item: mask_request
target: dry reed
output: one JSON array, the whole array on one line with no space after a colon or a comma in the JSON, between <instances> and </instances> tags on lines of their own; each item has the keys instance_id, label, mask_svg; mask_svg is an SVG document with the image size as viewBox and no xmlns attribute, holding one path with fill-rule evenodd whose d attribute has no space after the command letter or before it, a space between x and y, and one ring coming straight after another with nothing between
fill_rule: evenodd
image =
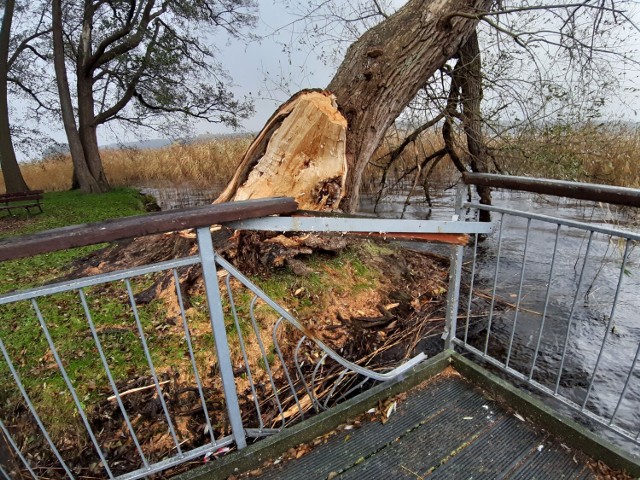
<instances>
[{"instance_id":1,"label":"dry reed","mask_svg":"<svg viewBox=\"0 0 640 480\"><path fill-rule=\"evenodd\" d=\"M101 151L105 171L112 187L171 186L187 185L193 188L209 188L213 185L223 185L229 181L251 140L248 136L216 139L211 141L182 144L173 144L165 147L153 149L136 149L132 148L112 149L105 149ZM21 169L27 183L33 189L41 189L47 191L61 191L71 189L72 165L69 155L60 155L21 165Z\"/></svg>"},{"instance_id":2,"label":"dry reed","mask_svg":"<svg viewBox=\"0 0 640 480\"><path fill-rule=\"evenodd\" d=\"M526 175L640 188L640 129L621 124L587 124L577 128L558 126L545 128L534 132L528 131L495 143L498 163L506 173L517 175Z\"/></svg>"},{"instance_id":3,"label":"dry reed","mask_svg":"<svg viewBox=\"0 0 640 480\"><path fill-rule=\"evenodd\" d=\"M640 129L619 125L596 125L588 124L579 128L549 127L534 132L530 131L492 141L490 147L496 162L505 173L574 180L634 187L640 187ZM101 152L107 176L113 187L187 187L197 189L209 189L223 185L229 181L251 140L250 136L217 138L211 141L172 145L155 149L106 149ZM447 156L423 164L425 158L443 148L443 142L438 128L423 133L419 140L408 146L404 152L388 169L385 180L385 193L406 192L408 188L421 189L430 186L451 185L459 176ZM60 191L69 189L71 185L72 166L68 154L21 165L22 172L30 188L48 191ZM369 194L378 192L392 151L402 142L402 135L392 131L386 138L365 170L362 191ZM464 143L460 137L456 145L464 158Z\"/></svg>"}]
</instances>

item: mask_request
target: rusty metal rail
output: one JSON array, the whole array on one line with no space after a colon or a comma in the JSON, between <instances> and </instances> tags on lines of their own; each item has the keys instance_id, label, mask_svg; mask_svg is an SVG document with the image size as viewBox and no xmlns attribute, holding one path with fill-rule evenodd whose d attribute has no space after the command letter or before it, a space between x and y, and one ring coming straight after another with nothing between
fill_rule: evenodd
<instances>
[{"instance_id":1,"label":"rusty metal rail","mask_svg":"<svg viewBox=\"0 0 640 480\"><path fill-rule=\"evenodd\" d=\"M463 173L463 181L469 185L485 186L495 188L524 191L576 199L595 201L627 206L640 207L640 190L615 186L535 178L478 173Z\"/></svg>"},{"instance_id":2,"label":"rusty metal rail","mask_svg":"<svg viewBox=\"0 0 640 480\"><path fill-rule=\"evenodd\" d=\"M102 222L64 227L24 236L5 239L0 241L0 261L20 258L72 248L185 229L196 228L229 222L271 215L290 214L296 211L298 206L294 199L286 197L242 201L198 207L181 210L174 210L110 220Z\"/></svg>"}]
</instances>

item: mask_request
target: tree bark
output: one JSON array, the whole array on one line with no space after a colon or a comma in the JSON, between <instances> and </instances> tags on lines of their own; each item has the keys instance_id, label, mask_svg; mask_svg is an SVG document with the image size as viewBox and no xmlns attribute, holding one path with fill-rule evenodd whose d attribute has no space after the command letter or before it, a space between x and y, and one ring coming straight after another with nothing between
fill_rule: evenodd
<instances>
[{"instance_id":1,"label":"tree bark","mask_svg":"<svg viewBox=\"0 0 640 480\"><path fill-rule=\"evenodd\" d=\"M65 64L61 0L52 0L52 17L54 64L57 85L60 101L63 123L67 137L74 169L73 174L72 189L77 188L86 193L99 193L101 189L98 183L89 170L85 157L83 148L76 123Z\"/></svg>"},{"instance_id":2,"label":"tree bark","mask_svg":"<svg viewBox=\"0 0 640 480\"><path fill-rule=\"evenodd\" d=\"M462 120L467 142L469 156L468 163L473 173L486 173L488 156L486 146L483 140L482 127L481 102L483 97L482 76L482 60L476 31L474 31L467 41L462 46L459 53L460 68L456 70L457 80L460 86L460 94L462 106ZM490 187L476 185L476 190L480 198L480 203L490 205L492 200ZM490 221L490 212L481 209L480 214L480 221Z\"/></svg>"},{"instance_id":3,"label":"tree bark","mask_svg":"<svg viewBox=\"0 0 640 480\"><path fill-rule=\"evenodd\" d=\"M444 65L460 48L475 29L478 20L454 15L459 12L470 13L484 12L491 6L491 0L409 0L406 5L384 21L368 31L349 48L345 58L326 90L335 97L339 110L347 120L345 147L346 161L346 171L340 206L344 211L355 211L358 207L362 173L389 127L436 70ZM235 190L247 180L250 171L244 163L244 171L239 170L234 178L236 184L225 190L224 199L234 199ZM254 167L261 162L254 158Z\"/></svg>"},{"instance_id":4,"label":"tree bark","mask_svg":"<svg viewBox=\"0 0 640 480\"><path fill-rule=\"evenodd\" d=\"M15 5L15 0L6 0L0 33L0 163L7 193L15 193L29 190L20 170L17 160L12 140L8 108L8 57L9 51L10 33Z\"/></svg>"},{"instance_id":5,"label":"tree bark","mask_svg":"<svg viewBox=\"0 0 640 480\"><path fill-rule=\"evenodd\" d=\"M93 94L94 68L91 64L92 58L92 37L94 4L91 0L85 0L84 5L83 24L78 54L76 60L76 72L78 107L78 132L84 155L84 159L89 171L96 183L100 192L107 192L110 188L102 164L97 139L97 126L95 120L95 104Z\"/></svg>"},{"instance_id":6,"label":"tree bark","mask_svg":"<svg viewBox=\"0 0 640 480\"><path fill-rule=\"evenodd\" d=\"M344 60L327 89L336 95L340 109L347 119L349 127L346 148L348 167L345 196L342 205L345 210L352 211L358 209L360 183L363 171L390 126L428 79L456 53L475 29L478 21L450 15L457 12L485 12L492 3L486 0L411 0L388 19L368 31L350 47Z\"/></svg>"}]
</instances>

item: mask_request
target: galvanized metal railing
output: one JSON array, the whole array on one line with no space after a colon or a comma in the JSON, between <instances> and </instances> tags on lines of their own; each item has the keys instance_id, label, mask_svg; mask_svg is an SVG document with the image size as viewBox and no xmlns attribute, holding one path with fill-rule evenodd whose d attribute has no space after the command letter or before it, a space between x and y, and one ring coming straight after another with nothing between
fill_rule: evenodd
<instances>
[{"instance_id":1,"label":"galvanized metal railing","mask_svg":"<svg viewBox=\"0 0 640 480\"><path fill-rule=\"evenodd\" d=\"M640 381L637 306L638 283L630 276L639 263L635 247L640 235L607 225L464 201L460 187L453 221L435 221L299 216L269 216L295 213L297 206L290 198L224 204L63 229L0 242L0 260L134 237L192 228L196 230L195 250L184 257L60 282L0 296L0 308L11 322L0 329L0 403L0 429L6 442L0 441L0 475L9 478L71 478L98 477L133 479L161 472L170 476L173 468L195 460L200 462L286 428L291 423L328 408L373 383L394 379L425 358L422 354L392 369L378 371L342 357L214 249L209 226L216 224L247 230L374 233L430 239L449 234L451 258L444 347L461 349L637 445L640 437ZM603 200L633 202L638 192L607 188ZM498 226L474 221L478 210L491 211ZM148 291L160 282L164 286L162 303ZM492 182L491 176L469 176L467 182ZM464 235L474 236L472 247L465 247ZM551 182L530 188L557 188L558 184ZM584 338L595 339L588 350L584 348ZM19 333L8 336L8 327Z\"/></svg>"},{"instance_id":2,"label":"galvanized metal railing","mask_svg":"<svg viewBox=\"0 0 640 480\"><path fill-rule=\"evenodd\" d=\"M489 233L490 226L473 222L436 222L333 218L265 217L295 212L296 204L290 199L273 199L212 206L73 227L0 242L0 260L132 237L195 227L197 253L170 260L65 281L0 296L0 309L4 309L4 318L14 317L14 329L30 335L29 345L21 345L22 335L12 335L8 344L0 333L0 380L3 386L0 428L6 441L0 445L1 474L8 478L70 478L97 477L134 479L165 471L194 460L202 461L233 448L245 448L247 440L276 433L293 421L331 406L366 384L393 379L425 358L423 353L389 371L375 371L343 358L214 250L209 225L223 223L233 228L269 230L343 231L433 234ZM162 302L158 304L148 292L158 281L165 285ZM202 290L193 286L193 275L202 276Z\"/></svg>"},{"instance_id":3,"label":"galvanized metal railing","mask_svg":"<svg viewBox=\"0 0 640 480\"><path fill-rule=\"evenodd\" d=\"M640 371L638 367L640 328L638 321L638 281L634 277L639 263L637 248L640 234L609 225L604 217L588 222L536 213L535 203L531 203L532 211L522 211L460 200L460 205L472 219L481 210L491 212L499 226L490 238L476 235L469 261L469 268L454 274L467 286L463 288L464 301L459 312L465 323L451 344L506 373L517 381L557 401L588 422L595 422L635 445L640 445ZM637 190L534 179L523 179L493 175L469 174L464 178L468 183L611 202L630 206L639 204L640 194ZM592 217L603 209L596 205L590 211Z\"/></svg>"}]
</instances>

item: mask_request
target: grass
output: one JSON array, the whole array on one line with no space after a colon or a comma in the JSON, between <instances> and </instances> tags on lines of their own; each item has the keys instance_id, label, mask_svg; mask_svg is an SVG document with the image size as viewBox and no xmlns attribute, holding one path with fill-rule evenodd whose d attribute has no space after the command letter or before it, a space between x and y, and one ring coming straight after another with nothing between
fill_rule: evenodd
<instances>
[{"instance_id":1,"label":"grass","mask_svg":"<svg viewBox=\"0 0 640 480\"><path fill-rule=\"evenodd\" d=\"M0 336L27 392L54 441L70 448L89 445L82 422L31 302L23 301L0 306ZM318 324L318 311L330 316L335 302L334 292L344 296L348 290L367 298L378 288L383 273L365 264L359 257L378 247L363 247L362 251L348 248L342 255L311 258L309 265L315 272L302 278L285 269L255 280L275 301L283 303L299 319L309 325ZM57 352L86 412L94 419L110 392L109 383L77 292L71 291L38 298L37 304ZM129 388L133 380L149 384L149 369L125 285L120 281L84 289L90 314L112 375L121 389ZM12 234L29 233L70 224L92 222L111 217L143 213L143 200L134 190L120 189L104 195L84 195L78 192L45 193L44 214L3 220L14 227ZM146 302L136 301L137 310L153 362L159 375L175 377L187 383L192 375L180 315L170 305L174 301L161 294ZM101 246L92 246L0 263L0 293L40 285L70 274L74 262ZM214 389L219 378L212 369L215 364L214 347L203 291L198 286L194 292L185 293L186 312L201 377ZM22 441L35 432L25 413L15 416L15 412L25 412L24 405L6 363L0 361L0 404L4 406L3 418L10 418ZM256 375L264 374L265 363L256 346L256 338L248 313L252 295L233 281L241 333L245 339ZM277 363L270 331L278 316L262 302L257 302L256 317L270 364ZM226 301L226 318L234 365L242 363L236 329ZM157 283L159 273L130 280L135 297Z\"/></svg>"},{"instance_id":2,"label":"grass","mask_svg":"<svg viewBox=\"0 0 640 480\"><path fill-rule=\"evenodd\" d=\"M48 418L52 435L58 435L65 429L64 424L54 419L72 419L77 417L62 378L59 373L33 307L29 302L17 302L0 307L0 334L27 390L41 413ZM45 213L31 216L25 212L14 217L5 216L0 221L3 237L31 233L72 224L94 222L112 218L144 213L144 201L136 191L129 189L119 189L103 195L86 195L79 192L62 192L46 193L43 202ZM95 349L82 312L75 293L60 293L39 301L38 306L49 327L50 332L72 378L77 381L88 380L95 381L91 366L94 361L91 354ZM49 282L68 273L74 261L101 247L97 245L39 255L24 259L0 263L0 294L19 288L23 289ZM115 324L123 314L120 303L109 300L91 304L97 325ZM12 382L6 365L3 361L0 368L1 400L7 407L18 400L9 394ZM116 348L113 353L114 363L125 365L124 358L128 354ZM79 395L87 400L90 393L87 388L79 387ZM140 361L140 352L132 352L130 360Z\"/></svg>"},{"instance_id":3,"label":"grass","mask_svg":"<svg viewBox=\"0 0 640 480\"><path fill-rule=\"evenodd\" d=\"M45 193L43 204L44 214L30 216L25 212L16 212L16 217L3 216L0 220L0 238L33 233L50 229L76 224L96 222L108 219L145 213L144 202L139 193L131 189L117 189L104 195L90 195L75 191ZM4 293L18 287L22 289L62 276L68 269L71 262L75 259L80 258L101 247L96 245L30 257L17 261L0 262L0 293Z\"/></svg>"}]
</instances>

